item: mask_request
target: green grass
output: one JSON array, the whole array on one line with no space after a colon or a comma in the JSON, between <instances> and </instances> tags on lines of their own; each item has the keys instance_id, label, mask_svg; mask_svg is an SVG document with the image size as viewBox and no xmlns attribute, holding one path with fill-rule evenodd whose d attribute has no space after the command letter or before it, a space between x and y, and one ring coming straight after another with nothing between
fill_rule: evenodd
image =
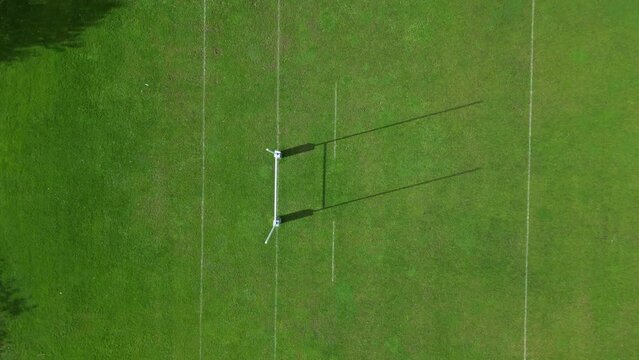
<instances>
[{"instance_id":1,"label":"green grass","mask_svg":"<svg viewBox=\"0 0 639 360\"><path fill-rule=\"evenodd\" d=\"M199 19L201 8L195 5L177 7L153 2L128 3L107 15L100 24L82 33L83 47L61 51L35 49L36 54L22 61L0 63L0 130L1 142L1 255L21 292L34 307L10 323L10 348L6 355L10 359L36 358L38 354L61 359L114 358L171 358L196 352L199 261L199 172L199 79L201 64L199 56L201 29L192 26L193 19Z\"/></svg>"},{"instance_id":2,"label":"green grass","mask_svg":"<svg viewBox=\"0 0 639 360\"><path fill-rule=\"evenodd\" d=\"M530 3L480 4L447 1L382 3L359 0L347 2L281 3L280 149L333 139L333 89L338 84L338 138L477 101L475 105L338 141L334 160L332 143L326 146L326 210L283 225L268 246L261 244L271 222L272 160L263 148L276 146L276 2L209 2L207 59L204 286L202 343L204 359L260 359L273 357L275 268L277 250L277 359L522 359L530 43ZM37 48L32 56L0 63L0 250L5 276L32 307L7 322L10 343L3 355L10 359L34 358L39 354L61 359L112 358L199 359L199 341L202 70L202 4L140 1L116 7L79 36L82 46L58 51ZM635 57L639 20L630 0L605 3L590 1L577 5L537 3L529 271L528 359L627 359L637 357L637 318L638 236L637 119ZM322 208L323 148L281 160L281 213ZM336 281L331 283L331 230L336 221ZM350 203L342 203L431 180L437 181ZM480 170L438 180L473 168Z\"/></svg>"},{"instance_id":3,"label":"green grass","mask_svg":"<svg viewBox=\"0 0 639 360\"><path fill-rule=\"evenodd\" d=\"M636 48L639 32L636 4L626 1L616 1L610 4L590 3L581 6L542 4L539 10L537 98L533 172L533 203L531 245L530 352L537 358L573 358L626 359L639 356L639 332L633 324L638 323L639 303L634 295L637 291L639 245L637 213L638 188L636 139L639 132L635 94L638 87L637 72L630 55Z\"/></svg>"}]
</instances>

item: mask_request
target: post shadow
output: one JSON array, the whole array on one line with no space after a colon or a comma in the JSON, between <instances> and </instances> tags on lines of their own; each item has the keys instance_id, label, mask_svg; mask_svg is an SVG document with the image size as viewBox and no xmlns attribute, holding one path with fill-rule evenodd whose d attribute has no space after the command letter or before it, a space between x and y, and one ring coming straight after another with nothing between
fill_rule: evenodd
<instances>
[{"instance_id":1,"label":"post shadow","mask_svg":"<svg viewBox=\"0 0 639 360\"><path fill-rule=\"evenodd\" d=\"M439 111L418 116L382 126L351 134L318 143L307 143L282 150L282 157L292 156L314 150L316 147L358 136L377 131L383 130L392 127L416 121L454 111L459 110L483 103L483 100L480 100L460 105Z\"/></svg>"},{"instance_id":2,"label":"post shadow","mask_svg":"<svg viewBox=\"0 0 639 360\"><path fill-rule=\"evenodd\" d=\"M6 62L25 59L34 54L33 47L41 47L60 51L66 48L73 48L81 46L80 34L87 28L95 25L112 10L123 5L122 0L61 0L53 1L0 0L0 62Z\"/></svg>"},{"instance_id":3,"label":"post shadow","mask_svg":"<svg viewBox=\"0 0 639 360\"><path fill-rule=\"evenodd\" d=\"M335 142L358 136L378 131L416 121L442 114L470 107L476 105L481 104L484 100L479 100L473 102L453 107L435 112L422 115L408 119L389 124L375 128L347 135L329 140L314 144L317 146Z\"/></svg>"},{"instance_id":4,"label":"post shadow","mask_svg":"<svg viewBox=\"0 0 639 360\"><path fill-rule=\"evenodd\" d=\"M436 178L393 189L353 199L327 206L323 204L322 208L316 209L306 209L287 214L280 217L282 224L312 216L317 212L318 212L345 205L393 193L400 191L405 190L440 181L468 174L481 170L481 167L471 169L467 170Z\"/></svg>"},{"instance_id":5,"label":"post shadow","mask_svg":"<svg viewBox=\"0 0 639 360\"><path fill-rule=\"evenodd\" d=\"M314 214L314 210L312 209L305 209L299 211L280 216L281 224L301 219L303 218L312 216Z\"/></svg>"},{"instance_id":6,"label":"post shadow","mask_svg":"<svg viewBox=\"0 0 639 360\"><path fill-rule=\"evenodd\" d=\"M315 212L321 211L340 206L349 204L360 201L427 184L463 175L477 171L481 169L480 167L429 180L382 192L358 198L327 206L326 203L326 183L327 145L338 141L373 132L439 115L477 105L483 103L483 99L473 102L460 105L435 112L426 114L375 128L329 140L317 143L308 143L281 150L283 158L300 154L314 150L317 146L322 146L323 156L322 189L322 207L318 209L307 209L284 215L280 217L281 223L293 221L314 215Z\"/></svg>"},{"instance_id":7,"label":"post shadow","mask_svg":"<svg viewBox=\"0 0 639 360\"><path fill-rule=\"evenodd\" d=\"M282 150L281 153L282 158L297 155L306 152L314 150L315 144L311 143L306 143L308 144L304 144L290 148Z\"/></svg>"},{"instance_id":8,"label":"post shadow","mask_svg":"<svg viewBox=\"0 0 639 360\"><path fill-rule=\"evenodd\" d=\"M0 358L10 341L7 321L17 317L24 312L34 308L34 306L28 304L27 299L19 295L19 289L14 285L15 281L5 275L5 264L4 260L0 259Z\"/></svg>"},{"instance_id":9,"label":"post shadow","mask_svg":"<svg viewBox=\"0 0 639 360\"><path fill-rule=\"evenodd\" d=\"M473 169L467 170L444 176L432 179L397 188L369 195L362 197L349 200L331 205L327 206L323 204L322 208L314 209L314 212L317 212L341 206L346 205L365 200L389 194L396 192L413 188L435 182L453 178L459 176L468 174L476 171L481 170L481 166Z\"/></svg>"}]
</instances>

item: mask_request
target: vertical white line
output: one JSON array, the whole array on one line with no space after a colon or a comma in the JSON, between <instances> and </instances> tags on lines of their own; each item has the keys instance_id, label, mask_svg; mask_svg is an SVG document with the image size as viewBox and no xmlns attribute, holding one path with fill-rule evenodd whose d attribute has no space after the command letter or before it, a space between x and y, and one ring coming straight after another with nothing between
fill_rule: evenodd
<instances>
[{"instance_id":1,"label":"vertical white line","mask_svg":"<svg viewBox=\"0 0 639 360\"><path fill-rule=\"evenodd\" d=\"M203 348L202 344L203 338L203 329L202 325L203 311L203 282L204 260L204 215L205 175L205 140L206 102L206 54L207 8L206 0L202 0L203 14L202 43L202 109L201 132L201 207L201 218L200 231L201 235L200 242L200 280L199 313L199 359L201 360L203 356Z\"/></svg>"},{"instance_id":2,"label":"vertical white line","mask_svg":"<svg viewBox=\"0 0 639 360\"><path fill-rule=\"evenodd\" d=\"M337 114L338 92L338 84L336 80L334 87L334 108L333 139L337 139ZM335 221L333 218L332 225L332 259L331 264L332 262L331 273L331 281L334 282L335 280ZM333 143L333 159L336 160L336 147L337 143L335 140Z\"/></svg>"},{"instance_id":3,"label":"vertical white line","mask_svg":"<svg viewBox=\"0 0 639 360\"><path fill-rule=\"evenodd\" d=\"M527 182L526 219L526 233L525 256L525 274L524 297L524 318L523 359L527 360L527 330L528 308L528 275L529 253L530 223L530 204L531 182L532 139L533 98L533 84L534 62L534 29L535 7L535 0L532 0L531 19L530 55L530 71L529 94L528 144Z\"/></svg>"},{"instance_id":4,"label":"vertical white line","mask_svg":"<svg viewBox=\"0 0 639 360\"><path fill-rule=\"evenodd\" d=\"M276 63L276 140L277 150L280 150L280 54L281 32L280 28L281 8L280 0L277 0L277 40ZM278 264L279 248L278 244L279 234L279 229L276 229L275 240L275 274L274 279L275 283L274 290L274 319L273 324L274 328L273 345L273 356L274 360L277 360L277 332L278 310Z\"/></svg>"},{"instance_id":5,"label":"vertical white line","mask_svg":"<svg viewBox=\"0 0 639 360\"><path fill-rule=\"evenodd\" d=\"M278 214L278 176L279 168L278 170L279 158L276 156L274 156L274 193L273 220L274 222L277 218Z\"/></svg>"},{"instance_id":6,"label":"vertical white line","mask_svg":"<svg viewBox=\"0 0 639 360\"><path fill-rule=\"evenodd\" d=\"M279 230L277 227L275 230L275 279L274 302L274 342L273 346L274 350L274 359L277 359L277 331L278 301L278 248Z\"/></svg>"},{"instance_id":7,"label":"vertical white line","mask_svg":"<svg viewBox=\"0 0 639 360\"><path fill-rule=\"evenodd\" d=\"M333 139L337 139L337 86L338 86L337 82L335 82L334 91L334 118L333 135ZM333 158L336 159L336 146L337 142L333 140Z\"/></svg>"},{"instance_id":8,"label":"vertical white line","mask_svg":"<svg viewBox=\"0 0 639 360\"><path fill-rule=\"evenodd\" d=\"M277 40L276 63L276 125L276 149L279 150L280 146L280 42L281 35L280 24L280 0L277 0Z\"/></svg>"},{"instance_id":9,"label":"vertical white line","mask_svg":"<svg viewBox=\"0 0 639 360\"><path fill-rule=\"evenodd\" d=\"M335 280L335 220L333 220L332 223L332 272L331 281L334 282Z\"/></svg>"}]
</instances>

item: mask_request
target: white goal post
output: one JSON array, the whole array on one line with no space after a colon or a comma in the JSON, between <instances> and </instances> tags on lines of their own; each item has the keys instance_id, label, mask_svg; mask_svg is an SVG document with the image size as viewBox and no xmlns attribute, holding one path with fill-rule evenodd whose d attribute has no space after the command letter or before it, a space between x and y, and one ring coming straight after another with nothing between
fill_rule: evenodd
<instances>
[{"instance_id":1,"label":"white goal post","mask_svg":"<svg viewBox=\"0 0 639 360\"><path fill-rule=\"evenodd\" d=\"M266 149L269 153L273 154L274 160L274 193L273 214L273 218L272 227L264 243L267 244L273 233L276 228L280 226L282 220L278 216L278 204L277 206L278 198L278 169L279 161L281 158L281 151L275 150Z\"/></svg>"}]
</instances>

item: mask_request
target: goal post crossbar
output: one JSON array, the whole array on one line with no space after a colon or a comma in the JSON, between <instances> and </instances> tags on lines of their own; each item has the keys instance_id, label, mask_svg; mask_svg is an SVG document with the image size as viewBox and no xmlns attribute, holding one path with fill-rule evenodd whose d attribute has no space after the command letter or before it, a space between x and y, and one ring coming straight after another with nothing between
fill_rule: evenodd
<instances>
[{"instance_id":1,"label":"goal post crossbar","mask_svg":"<svg viewBox=\"0 0 639 360\"><path fill-rule=\"evenodd\" d=\"M273 218L272 227L264 243L267 244L275 229L281 224L281 220L278 216L278 173L279 161L282 156L280 150L274 150L266 149L269 153L273 154L274 160L274 191L273 214Z\"/></svg>"}]
</instances>

